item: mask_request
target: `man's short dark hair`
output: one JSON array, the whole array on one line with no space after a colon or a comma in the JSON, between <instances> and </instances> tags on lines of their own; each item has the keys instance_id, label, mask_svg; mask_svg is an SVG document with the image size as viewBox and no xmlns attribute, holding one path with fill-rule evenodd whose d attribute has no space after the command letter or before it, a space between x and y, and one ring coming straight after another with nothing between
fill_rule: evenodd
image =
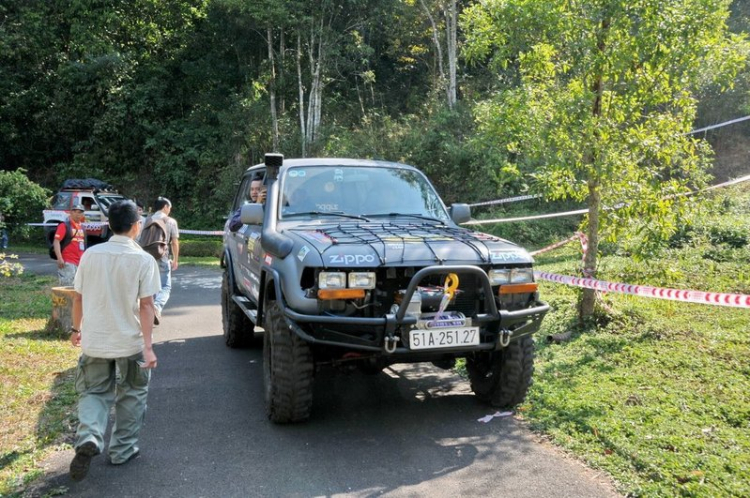
<instances>
[{"instance_id":1,"label":"man's short dark hair","mask_svg":"<svg viewBox=\"0 0 750 498\"><path fill-rule=\"evenodd\" d=\"M166 206L170 206L170 208L172 204L169 199L168 199L164 197L158 197L154 203L153 207L154 211L158 211L162 209Z\"/></svg>"},{"instance_id":2,"label":"man's short dark hair","mask_svg":"<svg viewBox=\"0 0 750 498\"><path fill-rule=\"evenodd\" d=\"M136 204L130 200L121 200L113 203L109 208L108 216L109 220L109 224L113 232L119 235L124 234L130 231L132 227L140 218L138 215Z\"/></svg>"}]
</instances>

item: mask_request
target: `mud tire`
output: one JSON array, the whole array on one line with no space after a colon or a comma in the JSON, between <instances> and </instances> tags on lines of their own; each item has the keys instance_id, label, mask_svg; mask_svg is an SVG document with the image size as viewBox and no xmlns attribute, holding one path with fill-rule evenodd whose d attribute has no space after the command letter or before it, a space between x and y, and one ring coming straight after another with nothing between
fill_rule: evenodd
<instances>
[{"instance_id":1,"label":"mud tire","mask_svg":"<svg viewBox=\"0 0 750 498\"><path fill-rule=\"evenodd\" d=\"M223 322L223 333L226 346L233 348L239 348L251 346L254 342L254 326L252 322L232 298L232 292L229 281L228 270L223 273L222 281L221 294L222 322Z\"/></svg>"},{"instance_id":2,"label":"mud tire","mask_svg":"<svg viewBox=\"0 0 750 498\"><path fill-rule=\"evenodd\" d=\"M265 309L265 327L263 357L264 386L267 417L274 423L282 424L306 421L310 416L313 398L314 361L310 346L290 330L279 306L276 301L267 301Z\"/></svg>"},{"instance_id":3,"label":"mud tire","mask_svg":"<svg viewBox=\"0 0 750 498\"><path fill-rule=\"evenodd\" d=\"M525 336L510 343L507 347L500 350L488 353L480 353L467 359L466 364L472 390L479 399L495 407L506 408L512 408L524 401L528 390L531 385L534 368L534 342L532 336Z\"/></svg>"}]
</instances>

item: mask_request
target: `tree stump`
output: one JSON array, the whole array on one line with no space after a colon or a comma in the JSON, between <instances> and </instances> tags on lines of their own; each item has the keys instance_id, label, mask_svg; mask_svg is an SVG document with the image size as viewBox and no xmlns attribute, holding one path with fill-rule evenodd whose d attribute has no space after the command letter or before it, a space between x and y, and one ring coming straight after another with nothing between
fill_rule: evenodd
<instances>
[{"instance_id":1,"label":"tree stump","mask_svg":"<svg viewBox=\"0 0 750 498\"><path fill-rule=\"evenodd\" d=\"M68 334L72 326L72 319L73 299L75 295L75 289L71 286L66 286L62 287L52 287L52 314L46 326L46 330L57 335L64 336Z\"/></svg>"}]
</instances>

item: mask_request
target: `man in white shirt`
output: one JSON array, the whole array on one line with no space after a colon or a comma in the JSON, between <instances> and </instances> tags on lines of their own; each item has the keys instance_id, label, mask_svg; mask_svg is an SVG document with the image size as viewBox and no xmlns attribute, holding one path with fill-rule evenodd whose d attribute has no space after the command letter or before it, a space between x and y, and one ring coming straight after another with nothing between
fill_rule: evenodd
<instances>
[{"instance_id":1,"label":"man in white shirt","mask_svg":"<svg viewBox=\"0 0 750 498\"><path fill-rule=\"evenodd\" d=\"M81 259L74 281L72 344L82 348L75 379L76 390L79 394L78 413L79 423L76 434L75 448L76 454L69 467L72 480L79 481L86 477L92 457L102 452L104 448L103 440L111 407L115 405L115 420L108 448L111 463L115 465L126 463L139 455L137 441L145 413L150 371L157 366L157 358L153 350L152 331L154 316L153 296L161 289L157 262L134 241L141 229L142 222L132 201L117 201L109 207L109 225L114 234L108 242L94 246L86 251Z\"/></svg>"}]
</instances>

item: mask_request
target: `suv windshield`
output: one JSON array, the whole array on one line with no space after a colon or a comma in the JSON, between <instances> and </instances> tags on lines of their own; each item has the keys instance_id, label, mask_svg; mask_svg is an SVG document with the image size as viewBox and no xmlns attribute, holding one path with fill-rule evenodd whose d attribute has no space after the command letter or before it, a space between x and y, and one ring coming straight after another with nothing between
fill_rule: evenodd
<instances>
[{"instance_id":1,"label":"suv windshield","mask_svg":"<svg viewBox=\"0 0 750 498\"><path fill-rule=\"evenodd\" d=\"M328 213L372 217L391 216L397 213L420 216L446 221L449 217L440 199L432 187L420 173L412 170L396 168L370 167L303 166L289 169L281 180L281 218L297 214L311 213L320 214Z\"/></svg>"},{"instance_id":2,"label":"suv windshield","mask_svg":"<svg viewBox=\"0 0 750 498\"><path fill-rule=\"evenodd\" d=\"M123 195L111 194L97 194L96 199L104 211L108 210L109 206L115 202L124 199Z\"/></svg>"}]
</instances>

